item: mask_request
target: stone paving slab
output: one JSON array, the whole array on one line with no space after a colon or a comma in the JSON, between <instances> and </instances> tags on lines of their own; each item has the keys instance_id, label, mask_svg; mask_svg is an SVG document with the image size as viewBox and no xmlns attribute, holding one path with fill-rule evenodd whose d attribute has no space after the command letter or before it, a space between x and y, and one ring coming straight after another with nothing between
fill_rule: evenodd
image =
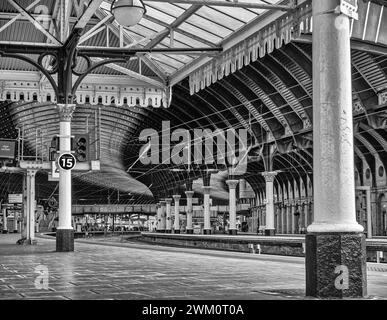
<instances>
[{"instance_id":1,"label":"stone paving slab","mask_svg":"<svg viewBox=\"0 0 387 320\"><path fill-rule=\"evenodd\" d=\"M18 236L12 235L0 235L0 299L40 299L128 300L156 299L167 300L177 299L208 300L231 300L304 299L305 270L303 258L291 257L276 257L229 252L218 252L211 250L160 247L152 245L138 245L134 243L103 243L100 239L97 244L89 240L76 240L74 253L55 253L55 239L38 238L38 246L20 246L15 244ZM368 271L369 295L387 299L387 273L372 270ZM35 281L39 274L35 269L38 265L47 267L49 274L47 290L36 288Z\"/></svg>"}]
</instances>

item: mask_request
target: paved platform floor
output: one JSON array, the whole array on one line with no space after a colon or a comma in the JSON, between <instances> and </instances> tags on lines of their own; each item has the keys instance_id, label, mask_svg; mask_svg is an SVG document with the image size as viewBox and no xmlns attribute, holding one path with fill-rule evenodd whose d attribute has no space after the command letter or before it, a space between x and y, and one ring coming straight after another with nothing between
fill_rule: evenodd
<instances>
[{"instance_id":1,"label":"paved platform floor","mask_svg":"<svg viewBox=\"0 0 387 320\"><path fill-rule=\"evenodd\" d=\"M38 246L20 246L15 244L20 235L0 234L0 299L183 299L217 299L222 300L251 299L305 299L304 294L305 272L303 258L293 257L286 257L196 249L164 247L138 243L120 243L119 238L88 240L78 239L75 244L75 252L67 253L55 253L55 239L38 238ZM368 289L370 298L387 299L387 266L383 264L368 264ZM39 273L36 268L40 266L48 269L48 289L38 289L35 284Z\"/></svg>"}]
</instances>

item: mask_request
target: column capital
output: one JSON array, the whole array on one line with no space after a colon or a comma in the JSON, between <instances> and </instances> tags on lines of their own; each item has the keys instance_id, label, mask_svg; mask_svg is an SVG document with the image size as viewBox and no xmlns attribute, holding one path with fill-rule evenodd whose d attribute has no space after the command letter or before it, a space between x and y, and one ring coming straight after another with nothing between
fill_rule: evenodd
<instances>
[{"instance_id":1,"label":"column capital","mask_svg":"<svg viewBox=\"0 0 387 320\"><path fill-rule=\"evenodd\" d=\"M203 187L204 194L209 194L211 189L211 186L203 186L202 189Z\"/></svg>"},{"instance_id":2,"label":"column capital","mask_svg":"<svg viewBox=\"0 0 387 320\"><path fill-rule=\"evenodd\" d=\"M273 182L275 177L277 174L277 172L273 171L269 172L271 171L265 171L267 172L262 172L262 176L264 177L266 182Z\"/></svg>"},{"instance_id":3,"label":"column capital","mask_svg":"<svg viewBox=\"0 0 387 320\"><path fill-rule=\"evenodd\" d=\"M57 104L57 108L59 113L61 123L62 122L71 122L73 114L75 110L76 106L76 104Z\"/></svg>"},{"instance_id":4,"label":"column capital","mask_svg":"<svg viewBox=\"0 0 387 320\"><path fill-rule=\"evenodd\" d=\"M226 184L228 185L230 189L235 189L239 182L239 180L226 180Z\"/></svg>"},{"instance_id":5,"label":"column capital","mask_svg":"<svg viewBox=\"0 0 387 320\"><path fill-rule=\"evenodd\" d=\"M188 198L192 198L194 194L194 191L185 191L186 197Z\"/></svg>"},{"instance_id":6,"label":"column capital","mask_svg":"<svg viewBox=\"0 0 387 320\"><path fill-rule=\"evenodd\" d=\"M173 198L175 202L178 202L180 200L181 196L179 195L173 195Z\"/></svg>"},{"instance_id":7,"label":"column capital","mask_svg":"<svg viewBox=\"0 0 387 320\"><path fill-rule=\"evenodd\" d=\"M28 176L32 177L36 175L36 173L40 170L34 169L27 169L27 176Z\"/></svg>"},{"instance_id":8,"label":"column capital","mask_svg":"<svg viewBox=\"0 0 387 320\"><path fill-rule=\"evenodd\" d=\"M172 200L172 198L167 198L163 201L167 204L171 204Z\"/></svg>"}]
</instances>

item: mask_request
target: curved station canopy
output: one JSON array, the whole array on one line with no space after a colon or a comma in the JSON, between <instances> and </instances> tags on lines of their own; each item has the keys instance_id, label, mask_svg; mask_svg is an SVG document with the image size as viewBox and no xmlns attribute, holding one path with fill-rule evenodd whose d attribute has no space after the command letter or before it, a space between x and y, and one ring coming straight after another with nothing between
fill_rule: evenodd
<instances>
[{"instance_id":1,"label":"curved station canopy","mask_svg":"<svg viewBox=\"0 0 387 320\"><path fill-rule=\"evenodd\" d=\"M0 3L0 78L1 84L0 137L14 139L22 132L25 156L41 158L48 157L48 147L59 132L59 116L55 106L59 95L51 83L60 56L55 54L57 48L72 41L73 30L79 30L73 80L78 86L73 93L77 104L72 121L72 134L80 134L88 127L94 138L94 151L102 164L99 172L73 172L73 199L79 203L154 203L157 199L184 191L187 181L193 181L193 190L200 194L206 173L211 172L211 196L217 201L228 201L226 180L230 174L226 164L217 162L177 164L162 159L165 142L161 136L177 129L187 129L193 140L195 130L246 130L247 144L236 150L240 154L247 150L247 167L241 178L245 179L257 194L264 194L265 180L261 173L269 170L278 172L275 185L285 192L289 187L311 191L313 157L312 74L312 37L313 27L311 1L242 1L170 0L143 0L147 12L139 23L132 27L119 26L110 10L112 1L85 0L7 0ZM358 18L351 23L352 75L356 180L361 184L365 178L374 181L385 174L387 163L387 1L359 1ZM140 160L146 141L139 138L144 129L153 130L159 135L160 163L145 164ZM19 190L23 178L8 165L3 167L0 177L2 193ZM45 200L57 191L57 182L47 182L47 173L37 175L37 196ZM167 146L167 152L171 152L174 142ZM82 77L84 71L90 71L89 75Z\"/></svg>"}]
</instances>

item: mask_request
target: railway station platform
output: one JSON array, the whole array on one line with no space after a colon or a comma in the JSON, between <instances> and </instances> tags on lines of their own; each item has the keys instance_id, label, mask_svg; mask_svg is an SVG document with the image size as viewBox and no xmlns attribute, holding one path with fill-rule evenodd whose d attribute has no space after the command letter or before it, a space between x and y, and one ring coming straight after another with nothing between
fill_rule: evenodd
<instances>
[{"instance_id":1,"label":"railway station platform","mask_svg":"<svg viewBox=\"0 0 387 320\"><path fill-rule=\"evenodd\" d=\"M0 299L19 300L74 300L81 299L126 300L149 299L170 300L174 299L191 300L280 300L317 299L305 297L305 265L303 257L276 256L263 254L255 255L245 253L203 249L170 247L134 242L120 242L120 237L105 239L101 238L91 239L75 239L75 252L55 252L55 238L47 236L38 236L38 244L34 246L16 246L17 234L0 235ZM387 266L383 264L367 263L368 299L375 300L387 299ZM47 272L48 277L46 289L37 287L37 278L42 274L42 270ZM39 284L43 287L44 281Z\"/></svg>"}]
</instances>

